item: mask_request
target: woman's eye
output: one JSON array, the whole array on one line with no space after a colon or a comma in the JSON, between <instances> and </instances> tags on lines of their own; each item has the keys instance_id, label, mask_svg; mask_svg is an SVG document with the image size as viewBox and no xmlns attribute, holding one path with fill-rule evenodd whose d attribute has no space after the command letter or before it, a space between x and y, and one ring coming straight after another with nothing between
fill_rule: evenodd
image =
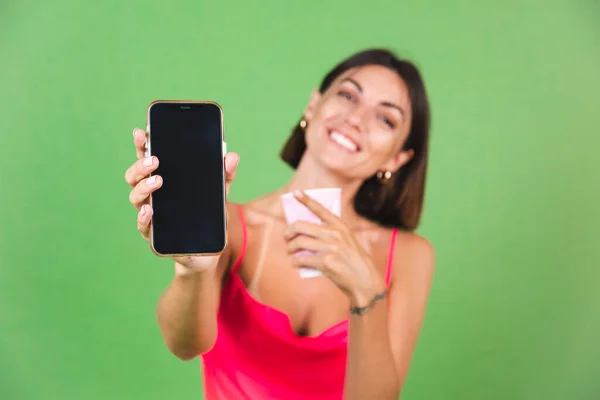
<instances>
[{"instance_id":1,"label":"woman's eye","mask_svg":"<svg viewBox=\"0 0 600 400\"><path fill-rule=\"evenodd\" d=\"M339 93L339 97L340 96L348 100L352 100L353 98L349 93L344 91L340 91Z\"/></svg>"},{"instance_id":2,"label":"woman's eye","mask_svg":"<svg viewBox=\"0 0 600 400\"><path fill-rule=\"evenodd\" d=\"M393 129L395 126L395 125L391 120L384 116L381 116L380 118L382 122L389 126L389 127Z\"/></svg>"}]
</instances>

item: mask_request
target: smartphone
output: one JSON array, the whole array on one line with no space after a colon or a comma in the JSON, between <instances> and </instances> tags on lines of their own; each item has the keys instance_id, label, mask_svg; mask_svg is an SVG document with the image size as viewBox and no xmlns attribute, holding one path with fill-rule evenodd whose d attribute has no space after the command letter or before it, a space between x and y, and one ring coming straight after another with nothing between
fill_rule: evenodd
<instances>
[{"instance_id":1,"label":"smartphone","mask_svg":"<svg viewBox=\"0 0 600 400\"><path fill-rule=\"evenodd\" d=\"M147 110L147 141L146 156L157 156L160 165L151 175L161 175L163 182L162 186L151 195L150 203L153 209L150 240L152 251L157 255L167 257L172 256L219 255L227 246L225 178L225 169L224 158L226 151L223 130L223 110L218 103L211 101L177 101L163 100L151 102Z\"/></svg>"}]
</instances>

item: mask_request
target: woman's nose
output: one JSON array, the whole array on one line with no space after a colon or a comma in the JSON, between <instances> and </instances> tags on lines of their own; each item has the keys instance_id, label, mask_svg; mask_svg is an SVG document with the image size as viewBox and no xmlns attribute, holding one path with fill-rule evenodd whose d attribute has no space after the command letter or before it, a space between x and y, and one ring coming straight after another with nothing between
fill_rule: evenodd
<instances>
[{"instance_id":1,"label":"woman's nose","mask_svg":"<svg viewBox=\"0 0 600 400\"><path fill-rule=\"evenodd\" d=\"M355 107L350 113L348 117L348 120L351 125L356 128L360 130L362 130L365 124L366 112L363 107Z\"/></svg>"}]
</instances>

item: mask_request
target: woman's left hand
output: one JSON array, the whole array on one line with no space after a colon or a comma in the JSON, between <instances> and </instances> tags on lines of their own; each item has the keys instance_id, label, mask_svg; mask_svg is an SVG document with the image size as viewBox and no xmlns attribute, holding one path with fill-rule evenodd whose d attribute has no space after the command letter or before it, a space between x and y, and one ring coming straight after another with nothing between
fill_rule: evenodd
<instances>
[{"instance_id":1,"label":"woman's left hand","mask_svg":"<svg viewBox=\"0 0 600 400\"><path fill-rule=\"evenodd\" d=\"M349 296L352 306L364 307L376 295L385 291L385 281L380 272L376 269L370 256L364 248L359 244L354 235L341 219L332 213L319 203L302 192L294 192L296 198L322 221L321 226L305 221L297 221L286 228L284 236L288 244L288 252L292 254L293 265L297 267L309 267L319 270L330 279L345 293ZM301 253L294 254L300 250L309 250L312 254Z\"/></svg>"}]
</instances>

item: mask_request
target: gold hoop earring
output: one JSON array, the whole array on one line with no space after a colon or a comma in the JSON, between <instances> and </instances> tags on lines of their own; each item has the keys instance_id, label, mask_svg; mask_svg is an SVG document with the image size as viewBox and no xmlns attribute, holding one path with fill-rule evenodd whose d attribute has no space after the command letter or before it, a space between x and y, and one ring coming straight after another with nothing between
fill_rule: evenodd
<instances>
[{"instance_id":1,"label":"gold hoop earring","mask_svg":"<svg viewBox=\"0 0 600 400\"><path fill-rule=\"evenodd\" d=\"M306 128L308 124L306 120L304 119L302 119L299 124L299 125L302 129L306 129Z\"/></svg>"},{"instance_id":2,"label":"gold hoop earring","mask_svg":"<svg viewBox=\"0 0 600 400\"><path fill-rule=\"evenodd\" d=\"M377 173L377 177L381 183L387 183L391 177L392 176L392 172L390 171L378 171Z\"/></svg>"}]
</instances>

